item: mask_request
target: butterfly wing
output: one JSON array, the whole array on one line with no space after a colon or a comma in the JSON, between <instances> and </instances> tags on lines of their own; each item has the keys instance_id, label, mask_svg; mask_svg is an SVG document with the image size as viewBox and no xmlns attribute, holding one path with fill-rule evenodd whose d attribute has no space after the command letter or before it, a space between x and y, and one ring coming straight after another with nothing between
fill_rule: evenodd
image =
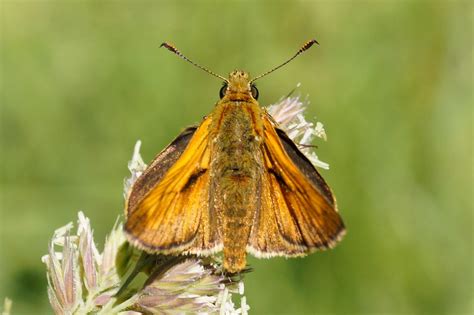
<instances>
[{"instance_id":1,"label":"butterfly wing","mask_svg":"<svg viewBox=\"0 0 474 315\"><path fill-rule=\"evenodd\" d=\"M263 175L260 201L248 245L248 251L258 257L290 256L301 256L317 249L324 249L334 246L344 233L344 225L338 212L335 199L326 183L311 163L298 149L294 143L284 132L274 127L270 116L265 116L264 121L264 138L263 153L265 168Z\"/></svg>"},{"instance_id":2,"label":"butterfly wing","mask_svg":"<svg viewBox=\"0 0 474 315\"><path fill-rule=\"evenodd\" d=\"M209 165L210 161L209 142L209 132L210 118L206 118L197 129L187 129L169 146L159 155L134 185L127 201L126 212L127 219L124 229L130 242L140 248L148 252L168 254L187 252L188 253L205 254L217 251L221 245L218 229L217 216L213 214L209 206Z\"/></svg>"}]
</instances>

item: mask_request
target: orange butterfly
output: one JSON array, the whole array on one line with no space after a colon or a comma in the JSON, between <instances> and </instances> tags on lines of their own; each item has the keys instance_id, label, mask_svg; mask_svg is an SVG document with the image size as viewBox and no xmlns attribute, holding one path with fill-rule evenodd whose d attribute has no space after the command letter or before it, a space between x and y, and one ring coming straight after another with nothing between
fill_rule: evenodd
<instances>
[{"instance_id":1,"label":"orange butterfly","mask_svg":"<svg viewBox=\"0 0 474 315\"><path fill-rule=\"evenodd\" d=\"M233 71L227 79L197 65L168 43L161 44L182 58L224 81L216 108L196 127L188 128L160 153L133 185L126 203L126 223L124 227L128 239L132 244L149 253L210 255L223 250L223 266L228 273L236 273L245 269L247 252L262 258L278 256L293 257L302 256L315 250L333 247L343 236L345 229L330 188L312 164L266 111L257 103L258 93L253 81L281 67L317 42L313 40L308 42L291 58L281 65L253 79L244 71Z\"/></svg>"}]
</instances>

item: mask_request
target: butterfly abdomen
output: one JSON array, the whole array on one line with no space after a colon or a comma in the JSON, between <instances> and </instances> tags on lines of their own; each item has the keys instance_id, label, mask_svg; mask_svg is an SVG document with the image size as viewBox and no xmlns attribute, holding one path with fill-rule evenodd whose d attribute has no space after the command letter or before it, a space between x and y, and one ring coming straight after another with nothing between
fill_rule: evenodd
<instances>
[{"instance_id":1,"label":"butterfly abdomen","mask_svg":"<svg viewBox=\"0 0 474 315\"><path fill-rule=\"evenodd\" d=\"M222 227L222 233L224 249L224 267L229 273L237 272L245 268L246 262L246 250L257 203L262 167L262 158L259 153L259 131L254 122L254 115L260 115L260 109L256 103L238 102L228 102L219 104L221 108L216 111L215 120L218 124L214 130L218 131L212 145L216 153L211 163L211 187L210 196L214 201L216 212L219 216Z\"/></svg>"}]
</instances>

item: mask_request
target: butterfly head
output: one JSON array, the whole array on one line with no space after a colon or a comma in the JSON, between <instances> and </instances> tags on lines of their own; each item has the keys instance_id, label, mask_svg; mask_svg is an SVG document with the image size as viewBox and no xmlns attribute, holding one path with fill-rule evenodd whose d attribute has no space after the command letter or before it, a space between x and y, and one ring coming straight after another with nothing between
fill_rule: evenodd
<instances>
[{"instance_id":1,"label":"butterfly head","mask_svg":"<svg viewBox=\"0 0 474 315\"><path fill-rule=\"evenodd\" d=\"M224 81L223 87L220 90L220 99L226 98L231 101L253 101L257 100L259 93L254 83L257 80L271 73L287 64L299 55L314 45L312 44L318 44L317 40L313 39L304 44L293 56L283 63L276 67L252 79L251 80L248 73L240 70L235 70L229 74L229 80L192 61L185 56L172 44L165 42L160 45L164 47L186 61L190 63L213 76L214 76Z\"/></svg>"},{"instance_id":2,"label":"butterfly head","mask_svg":"<svg viewBox=\"0 0 474 315\"><path fill-rule=\"evenodd\" d=\"M250 77L248 73L244 71L239 70L235 70L229 74L229 79L224 82L222 87L220 91L220 97L221 99L225 97L235 101L238 100L244 100L253 99L257 100L259 93L255 85L256 84L251 83Z\"/></svg>"}]
</instances>

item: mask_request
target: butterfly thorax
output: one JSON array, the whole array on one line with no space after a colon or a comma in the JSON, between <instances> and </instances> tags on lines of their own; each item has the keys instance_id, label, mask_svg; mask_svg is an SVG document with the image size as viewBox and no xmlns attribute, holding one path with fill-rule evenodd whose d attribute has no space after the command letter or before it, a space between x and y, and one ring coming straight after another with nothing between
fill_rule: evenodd
<instances>
[{"instance_id":1,"label":"butterfly thorax","mask_svg":"<svg viewBox=\"0 0 474 315\"><path fill-rule=\"evenodd\" d=\"M212 122L211 151L215 152L211 161L211 183L210 198L223 227L222 234L224 249L224 268L230 272L234 272L244 269L246 261L246 247L250 235L252 223L254 218L263 167L263 160L260 149L263 130L260 121L263 113L257 102L243 86L248 83L248 75L243 72L233 72L230 77L228 90L224 98L219 101L212 115Z\"/></svg>"}]
</instances>

